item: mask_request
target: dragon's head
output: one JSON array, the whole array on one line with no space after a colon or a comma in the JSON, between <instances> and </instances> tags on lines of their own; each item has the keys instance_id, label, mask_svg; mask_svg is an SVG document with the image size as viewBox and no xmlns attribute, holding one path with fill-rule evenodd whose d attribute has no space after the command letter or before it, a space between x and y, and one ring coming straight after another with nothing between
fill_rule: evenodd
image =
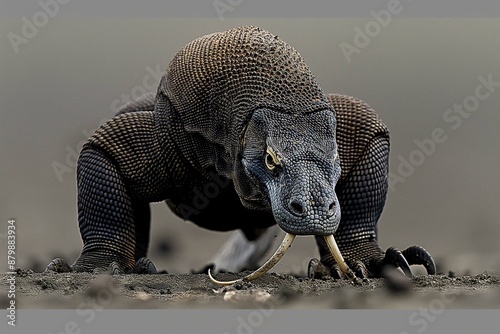
<instances>
[{"instance_id":1,"label":"dragon's head","mask_svg":"<svg viewBox=\"0 0 500 334\"><path fill-rule=\"evenodd\" d=\"M334 189L340 176L340 165L335 138L336 120L332 110L323 110L299 115L278 112L268 109L258 109L253 114L245 130L242 141L241 160L244 172L243 177L251 186L246 188L253 190L248 197L242 196L243 203L248 206L270 207L278 225L286 232L297 235L332 235L336 230L340 221L340 206Z\"/></svg>"}]
</instances>

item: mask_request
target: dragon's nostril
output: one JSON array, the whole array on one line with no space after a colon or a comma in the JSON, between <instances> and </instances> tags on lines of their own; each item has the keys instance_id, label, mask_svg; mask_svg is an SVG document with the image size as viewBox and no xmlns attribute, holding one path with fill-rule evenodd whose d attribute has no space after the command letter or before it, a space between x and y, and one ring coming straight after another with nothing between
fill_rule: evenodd
<instances>
[{"instance_id":1,"label":"dragon's nostril","mask_svg":"<svg viewBox=\"0 0 500 334\"><path fill-rule=\"evenodd\" d=\"M303 214L305 210L303 205L299 202L295 200L292 200L290 203L289 207L292 212L293 213L297 215L301 215Z\"/></svg>"},{"instance_id":2,"label":"dragon's nostril","mask_svg":"<svg viewBox=\"0 0 500 334\"><path fill-rule=\"evenodd\" d=\"M328 207L328 216L333 216L335 212L335 210L336 204L334 200Z\"/></svg>"}]
</instances>

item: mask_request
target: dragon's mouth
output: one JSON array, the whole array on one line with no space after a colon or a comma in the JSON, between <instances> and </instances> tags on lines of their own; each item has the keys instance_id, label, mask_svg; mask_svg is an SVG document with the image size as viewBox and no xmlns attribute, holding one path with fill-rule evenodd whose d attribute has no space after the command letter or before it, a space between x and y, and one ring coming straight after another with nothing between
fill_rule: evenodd
<instances>
[{"instance_id":1,"label":"dragon's mouth","mask_svg":"<svg viewBox=\"0 0 500 334\"><path fill-rule=\"evenodd\" d=\"M295 238L295 234L286 233L282 242L274 254L259 268L250 274L240 279L229 281L219 281L213 278L209 268L208 273L211 281L219 285L230 285L239 282L247 282L252 281L260 277L266 273L278 263L291 246ZM356 277L343 258L337 245L333 235L328 235L324 237L329 249L337 263L340 269L344 274L346 276L353 281L356 281Z\"/></svg>"}]
</instances>

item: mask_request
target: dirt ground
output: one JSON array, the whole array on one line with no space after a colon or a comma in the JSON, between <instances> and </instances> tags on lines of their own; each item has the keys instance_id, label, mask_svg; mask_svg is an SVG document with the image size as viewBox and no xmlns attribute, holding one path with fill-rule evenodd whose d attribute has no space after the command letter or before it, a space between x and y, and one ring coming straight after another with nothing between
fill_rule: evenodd
<instances>
[{"instance_id":1,"label":"dirt ground","mask_svg":"<svg viewBox=\"0 0 500 334\"><path fill-rule=\"evenodd\" d=\"M94 308L123 309L188 308L256 308L271 307L285 309L336 308L343 309L413 309L421 307L456 309L500 308L500 277L490 272L468 276L455 276L453 272L431 276L417 275L411 280L402 280L365 279L359 286L347 280L323 279L311 279L297 275L270 273L253 282L237 283L224 287L220 287L211 282L206 274L108 275L104 273L70 273L66 274L46 273L35 273L29 269L18 268L15 276L18 308L27 309L68 309ZM9 288L9 274L0 273L1 291ZM219 279L233 279L246 273L226 273L215 275ZM6 291L0 293L0 308L6 308L8 303Z\"/></svg>"}]
</instances>

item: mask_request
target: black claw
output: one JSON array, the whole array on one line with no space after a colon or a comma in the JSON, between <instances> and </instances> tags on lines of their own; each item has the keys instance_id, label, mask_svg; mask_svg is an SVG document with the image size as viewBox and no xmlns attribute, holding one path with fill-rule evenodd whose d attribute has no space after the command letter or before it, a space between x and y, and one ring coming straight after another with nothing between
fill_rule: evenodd
<instances>
[{"instance_id":1,"label":"black claw","mask_svg":"<svg viewBox=\"0 0 500 334\"><path fill-rule=\"evenodd\" d=\"M124 274L124 272L119 264L115 261L114 261L109 265L108 270L109 271L111 275L117 275Z\"/></svg>"},{"instance_id":2,"label":"black claw","mask_svg":"<svg viewBox=\"0 0 500 334\"><path fill-rule=\"evenodd\" d=\"M312 279L313 278L321 278L325 276L329 276L332 274L331 273L330 269L323 264L322 264L318 259L314 258L310 260L308 267L308 277Z\"/></svg>"},{"instance_id":3,"label":"black claw","mask_svg":"<svg viewBox=\"0 0 500 334\"><path fill-rule=\"evenodd\" d=\"M349 267L353 268L353 270L355 274L358 278L368 278L369 274L368 275L368 270L365 265L362 261L356 261L354 265Z\"/></svg>"},{"instance_id":4,"label":"black claw","mask_svg":"<svg viewBox=\"0 0 500 334\"><path fill-rule=\"evenodd\" d=\"M45 271L53 271L58 273L62 273L71 272L74 270L71 267L64 259L60 258L54 258L47 266L47 267Z\"/></svg>"},{"instance_id":5,"label":"black claw","mask_svg":"<svg viewBox=\"0 0 500 334\"><path fill-rule=\"evenodd\" d=\"M157 270L155 266L151 260L145 257L143 257L138 260L137 261L133 272L139 274L156 274Z\"/></svg>"},{"instance_id":6,"label":"black claw","mask_svg":"<svg viewBox=\"0 0 500 334\"><path fill-rule=\"evenodd\" d=\"M422 265L425 267L428 274L432 275L436 274L436 266L434 261L432 257L429 252L420 246L416 245L417 246L412 246L402 251L403 256L405 257L410 265Z\"/></svg>"},{"instance_id":7,"label":"black claw","mask_svg":"<svg viewBox=\"0 0 500 334\"><path fill-rule=\"evenodd\" d=\"M405 257L402 253L402 252L397 249L393 247L391 247L387 249L383 262L383 263L387 265L392 265L401 268L405 274L408 278L412 278L413 276L411 270L407 261Z\"/></svg>"},{"instance_id":8,"label":"black claw","mask_svg":"<svg viewBox=\"0 0 500 334\"><path fill-rule=\"evenodd\" d=\"M339 279L343 279L344 277L344 275L340 269L338 265L339 264L335 264L330 270L331 272L331 276L334 278Z\"/></svg>"}]
</instances>

